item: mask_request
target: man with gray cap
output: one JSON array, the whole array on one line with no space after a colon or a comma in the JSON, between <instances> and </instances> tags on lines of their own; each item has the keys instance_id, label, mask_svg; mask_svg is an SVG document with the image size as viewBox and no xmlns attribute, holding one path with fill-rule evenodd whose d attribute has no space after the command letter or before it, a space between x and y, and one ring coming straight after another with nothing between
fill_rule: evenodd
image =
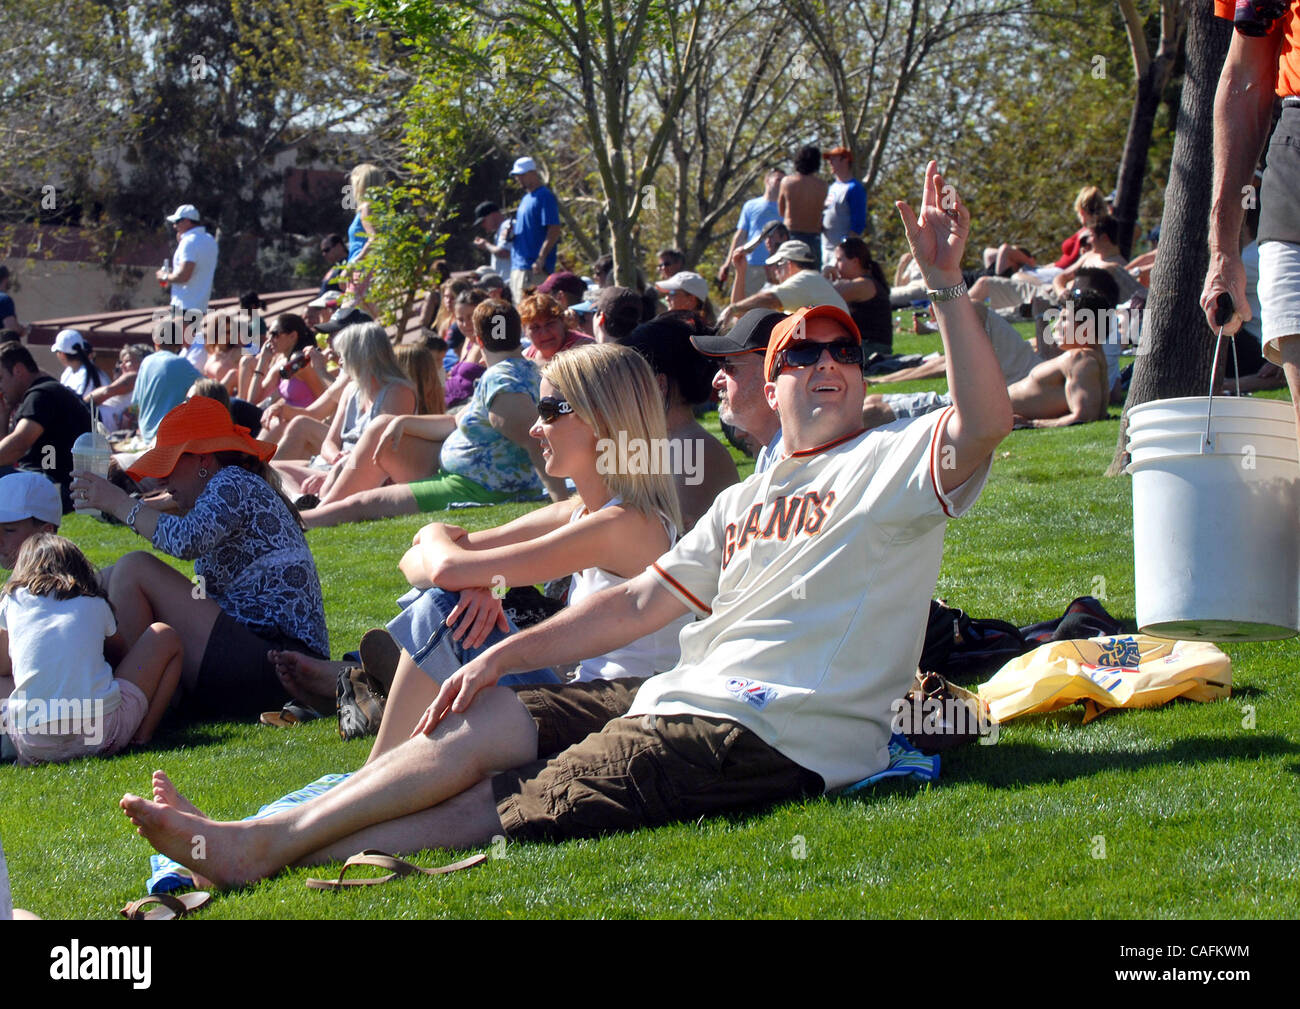
<instances>
[{"instance_id":1,"label":"man with gray cap","mask_svg":"<svg viewBox=\"0 0 1300 1009\"><path fill-rule=\"evenodd\" d=\"M28 538L42 532L57 533L62 517L62 503L58 486L40 474L20 471L0 477L0 566L12 571L19 551Z\"/></svg>"},{"instance_id":2,"label":"man with gray cap","mask_svg":"<svg viewBox=\"0 0 1300 1009\"><path fill-rule=\"evenodd\" d=\"M719 321L720 327L756 307L791 313L801 308L831 305L847 311L847 305L842 297L818 271L821 262L805 242L791 240L782 244L774 255L766 259L766 265L776 268L777 286L728 305ZM743 248L733 253L732 264L737 272L737 285L743 283L743 272L748 268Z\"/></svg>"},{"instance_id":3,"label":"man with gray cap","mask_svg":"<svg viewBox=\"0 0 1300 1009\"><path fill-rule=\"evenodd\" d=\"M493 273L502 277L508 276L511 270L514 221L504 215L496 203L485 201L478 204L475 210L475 225L492 237L476 236L473 240L474 246L489 253L490 257L488 265Z\"/></svg>"},{"instance_id":4,"label":"man with gray cap","mask_svg":"<svg viewBox=\"0 0 1300 1009\"><path fill-rule=\"evenodd\" d=\"M516 159L510 174L527 191L516 212L511 253L510 287L515 303L520 304L526 290L536 286L555 270L557 246L561 231L558 201L553 193L543 182L534 159L526 156Z\"/></svg>"}]
</instances>

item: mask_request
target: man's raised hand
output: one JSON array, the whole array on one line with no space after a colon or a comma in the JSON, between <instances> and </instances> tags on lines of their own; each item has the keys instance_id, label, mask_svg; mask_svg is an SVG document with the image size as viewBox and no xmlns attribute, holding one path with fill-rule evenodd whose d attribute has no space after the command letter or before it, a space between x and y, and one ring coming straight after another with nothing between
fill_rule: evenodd
<instances>
[{"instance_id":1,"label":"man's raised hand","mask_svg":"<svg viewBox=\"0 0 1300 1009\"><path fill-rule=\"evenodd\" d=\"M960 265L970 228L969 210L959 196L955 187L947 183L939 172L935 160L927 164L922 201L919 216L904 202L898 201L896 206L903 222L912 253L928 285L932 287L949 286L960 281Z\"/></svg>"}]
</instances>

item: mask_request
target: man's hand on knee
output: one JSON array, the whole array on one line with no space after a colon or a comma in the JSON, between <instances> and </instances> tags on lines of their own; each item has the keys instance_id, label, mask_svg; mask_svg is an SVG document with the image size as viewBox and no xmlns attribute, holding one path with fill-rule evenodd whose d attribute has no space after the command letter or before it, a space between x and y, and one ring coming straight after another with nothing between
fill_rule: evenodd
<instances>
[{"instance_id":1,"label":"man's hand on knee","mask_svg":"<svg viewBox=\"0 0 1300 1009\"><path fill-rule=\"evenodd\" d=\"M494 686L505 672L493 659L494 649L490 649L463 666L444 681L437 696L424 713L411 735L431 735L441 721L450 713L462 714L467 711L477 694L486 687Z\"/></svg>"}]
</instances>

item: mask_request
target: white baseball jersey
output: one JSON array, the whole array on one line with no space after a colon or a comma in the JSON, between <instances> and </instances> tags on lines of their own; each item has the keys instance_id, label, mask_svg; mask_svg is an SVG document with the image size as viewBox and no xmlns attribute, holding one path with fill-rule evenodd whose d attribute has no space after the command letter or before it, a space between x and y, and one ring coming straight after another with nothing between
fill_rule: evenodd
<instances>
[{"instance_id":1,"label":"white baseball jersey","mask_svg":"<svg viewBox=\"0 0 1300 1009\"><path fill-rule=\"evenodd\" d=\"M681 660L675 668L645 682L627 714L689 714L728 718L746 727L791 760L821 775L829 791L855 782L887 767L892 702L905 694L915 673L941 560L945 520L967 510L986 482L991 459L951 496L941 489L939 436L953 408L940 413L882 427L819 448L786 456L765 472L724 490L695 527L650 569L663 585L701 618L681 631Z\"/></svg>"}]
</instances>

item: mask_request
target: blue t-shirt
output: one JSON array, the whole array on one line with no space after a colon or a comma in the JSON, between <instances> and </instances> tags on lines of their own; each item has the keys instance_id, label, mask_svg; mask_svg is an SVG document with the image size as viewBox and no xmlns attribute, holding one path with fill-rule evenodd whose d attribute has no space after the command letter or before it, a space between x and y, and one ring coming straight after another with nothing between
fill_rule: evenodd
<instances>
[{"instance_id":1,"label":"blue t-shirt","mask_svg":"<svg viewBox=\"0 0 1300 1009\"><path fill-rule=\"evenodd\" d=\"M548 227L561 224L557 199L548 187L540 186L522 198L516 214L513 244L511 248L511 270L530 270L545 242ZM554 272L558 249L553 246L543 265L543 272L548 274Z\"/></svg>"},{"instance_id":2,"label":"blue t-shirt","mask_svg":"<svg viewBox=\"0 0 1300 1009\"><path fill-rule=\"evenodd\" d=\"M352 262L357 258L364 247L369 237L365 230L360 211L358 211L350 225L347 232L348 238L348 257L347 262Z\"/></svg>"},{"instance_id":3,"label":"blue t-shirt","mask_svg":"<svg viewBox=\"0 0 1300 1009\"><path fill-rule=\"evenodd\" d=\"M132 402L139 407L139 427L142 437L152 440L163 417L173 408L183 402L189 389L202 375L187 361L170 352L156 351L146 357L140 366L132 395Z\"/></svg>"},{"instance_id":4,"label":"blue t-shirt","mask_svg":"<svg viewBox=\"0 0 1300 1009\"><path fill-rule=\"evenodd\" d=\"M753 240L769 222L782 220L777 201L769 201L762 197L756 197L746 202L743 206L737 227L738 231L743 230L746 234L746 241ZM769 254L761 242L748 256L748 264L755 266L763 266Z\"/></svg>"},{"instance_id":5,"label":"blue t-shirt","mask_svg":"<svg viewBox=\"0 0 1300 1009\"><path fill-rule=\"evenodd\" d=\"M0 293L0 323L11 316L16 317L16 311L15 304L11 296L6 293Z\"/></svg>"},{"instance_id":6,"label":"blue t-shirt","mask_svg":"<svg viewBox=\"0 0 1300 1009\"><path fill-rule=\"evenodd\" d=\"M855 177L843 182L836 180L829 185L823 213L823 236L825 245L832 249L851 234L861 235L865 232L867 220L867 195L865 186Z\"/></svg>"},{"instance_id":7,"label":"blue t-shirt","mask_svg":"<svg viewBox=\"0 0 1300 1009\"><path fill-rule=\"evenodd\" d=\"M445 440L440 455L440 466L443 471L473 480L489 490L504 493L541 492L542 486L527 452L490 425L489 410L493 399L501 392L524 393L535 403L539 397L540 369L531 361L520 357L507 359L489 367L478 380L468 404L459 416L457 429Z\"/></svg>"}]
</instances>

